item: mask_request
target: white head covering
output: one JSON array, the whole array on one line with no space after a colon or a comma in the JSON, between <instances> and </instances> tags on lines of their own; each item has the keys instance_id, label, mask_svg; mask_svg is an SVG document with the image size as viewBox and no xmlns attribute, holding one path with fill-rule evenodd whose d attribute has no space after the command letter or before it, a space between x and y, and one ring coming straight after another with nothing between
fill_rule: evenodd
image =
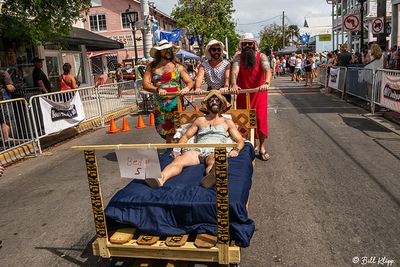
<instances>
[{"instance_id":1,"label":"white head covering","mask_svg":"<svg viewBox=\"0 0 400 267\"><path fill-rule=\"evenodd\" d=\"M257 48L258 50L258 44L252 33L246 33L241 36L238 46L239 44L239 52L241 49L241 43L246 42L254 42L256 50Z\"/></svg>"},{"instance_id":2,"label":"white head covering","mask_svg":"<svg viewBox=\"0 0 400 267\"><path fill-rule=\"evenodd\" d=\"M205 57L209 60L213 59L212 58L210 53L209 50L212 47L210 46L216 45L218 44L221 48L222 49L221 58L222 56L222 55L226 54L224 44L220 41L214 39L210 41L209 42L206 47L205 52Z\"/></svg>"},{"instance_id":3,"label":"white head covering","mask_svg":"<svg viewBox=\"0 0 400 267\"><path fill-rule=\"evenodd\" d=\"M173 49L174 54L178 52L179 51L179 47L172 43L167 41L167 40L164 39L159 42L158 46L153 46L150 51L150 56L155 59L157 51L159 51L170 48L174 48Z\"/></svg>"}]
</instances>

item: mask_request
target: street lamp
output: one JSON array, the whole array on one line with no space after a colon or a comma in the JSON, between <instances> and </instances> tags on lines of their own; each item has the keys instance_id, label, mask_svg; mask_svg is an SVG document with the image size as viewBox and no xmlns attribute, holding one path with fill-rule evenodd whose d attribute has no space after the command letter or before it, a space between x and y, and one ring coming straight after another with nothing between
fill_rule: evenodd
<instances>
[{"instance_id":1,"label":"street lamp","mask_svg":"<svg viewBox=\"0 0 400 267\"><path fill-rule=\"evenodd\" d=\"M134 10L129 3L128 9L125 10L126 17L131 26L133 35L134 48L135 56L135 66L136 64L138 59L137 52L136 38L135 34L136 32L136 28L135 24L138 20L138 12L134 11Z\"/></svg>"}]
</instances>

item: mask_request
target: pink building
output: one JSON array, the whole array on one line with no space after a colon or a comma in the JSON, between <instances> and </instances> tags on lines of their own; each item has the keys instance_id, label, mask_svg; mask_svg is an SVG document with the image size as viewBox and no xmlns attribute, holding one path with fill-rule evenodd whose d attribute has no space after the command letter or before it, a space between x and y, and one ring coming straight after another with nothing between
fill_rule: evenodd
<instances>
[{"instance_id":1,"label":"pink building","mask_svg":"<svg viewBox=\"0 0 400 267\"><path fill-rule=\"evenodd\" d=\"M137 29L135 34L137 53L137 58L139 59L143 57L143 37L140 28L140 22L142 19L140 16L140 1L132 0L92 0L92 7L86 16L86 20L79 25L87 30L91 31L95 33L123 43L124 49L97 52L90 55L95 64L96 59L94 57L101 54L108 55L107 64L108 69L113 69L117 62L121 62L125 60L135 59L135 53L133 35L130 23L128 22L125 11L129 5L136 11L138 12L139 20L136 27ZM161 30L170 31L176 26L177 22L168 15L150 6L150 14L155 17ZM99 70L93 69L94 73Z\"/></svg>"}]
</instances>

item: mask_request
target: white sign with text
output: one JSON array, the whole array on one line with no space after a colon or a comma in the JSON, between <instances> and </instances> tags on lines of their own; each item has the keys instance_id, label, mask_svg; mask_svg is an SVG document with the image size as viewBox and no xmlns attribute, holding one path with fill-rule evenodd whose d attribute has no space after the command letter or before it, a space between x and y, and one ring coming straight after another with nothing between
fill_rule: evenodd
<instances>
[{"instance_id":1,"label":"white sign with text","mask_svg":"<svg viewBox=\"0 0 400 267\"><path fill-rule=\"evenodd\" d=\"M115 151L117 158L119 166L121 177L124 178L142 179L149 178L161 178L161 170L157 150L154 148L144 148L142 149L116 149Z\"/></svg>"}]
</instances>

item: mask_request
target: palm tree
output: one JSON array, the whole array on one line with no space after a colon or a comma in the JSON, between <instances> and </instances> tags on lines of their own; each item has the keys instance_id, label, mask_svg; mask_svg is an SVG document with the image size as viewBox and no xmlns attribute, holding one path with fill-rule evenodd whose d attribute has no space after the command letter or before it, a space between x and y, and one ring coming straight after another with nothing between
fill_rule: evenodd
<instances>
[{"instance_id":1,"label":"palm tree","mask_svg":"<svg viewBox=\"0 0 400 267\"><path fill-rule=\"evenodd\" d=\"M289 25L287 30L289 42L295 43L293 42L295 42L295 38L297 39L299 36L299 27L296 25Z\"/></svg>"}]
</instances>

